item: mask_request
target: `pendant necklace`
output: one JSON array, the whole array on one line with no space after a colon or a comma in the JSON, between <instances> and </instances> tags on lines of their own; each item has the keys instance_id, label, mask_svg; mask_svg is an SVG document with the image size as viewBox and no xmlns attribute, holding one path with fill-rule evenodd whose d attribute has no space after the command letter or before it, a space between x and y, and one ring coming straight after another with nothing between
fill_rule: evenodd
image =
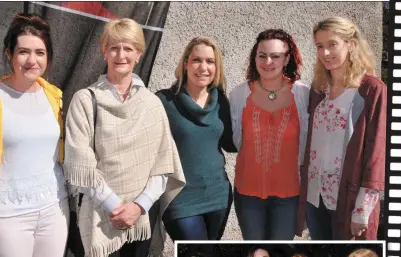
<instances>
[{"instance_id":1,"label":"pendant necklace","mask_svg":"<svg viewBox=\"0 0 401 257\"><path fill-rule=\"evenodd\" d=\"M270 90L263 87L260 81L258 79L258 83L261 88L266 91L269 92L268 97L269 99L273 101L274 100L277 98L277 92L283 88L284 87L284 83L283 81L280 87L280 88L274 90Z\"/></svg>"}]
</instances>

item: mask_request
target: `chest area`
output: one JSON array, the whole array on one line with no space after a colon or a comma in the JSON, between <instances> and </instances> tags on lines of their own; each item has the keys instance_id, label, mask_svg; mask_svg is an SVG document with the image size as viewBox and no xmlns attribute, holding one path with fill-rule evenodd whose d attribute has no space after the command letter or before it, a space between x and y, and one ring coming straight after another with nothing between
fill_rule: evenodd
<instances>
[{"instance_id":1,"label":"chest area","mask_svg":"<svg viewBox=\"0 0 401 257\"><path fill-rule=\"evenodd\" d=\"M202 140L219 140L223 133L225 125L221 115L228 115L229 118L229 112L222 114L219 104L212 110L206 113L202 114L195 114L186 109L178 102L170 102L166 107L166 111L169 119L171 130L175 140L181 141L186 140L195 140L193 139Z\"/></svg>"},{"instance_id":2,"label":"chest area","mask_svg":"<svg viewBox=\"0 0 401 257\"><path fill-rule=\"evenodd\" d=\"M29 145L36 147L48 145L56 145L58 142L60 134L60 128L50 104L48 102L37 108L34 106L31 113L28 108L26 110L11 108L4 102L2 108L3 141L6 148L10 149L14 147L29 147Z\"/></svg>"}]
</instances>

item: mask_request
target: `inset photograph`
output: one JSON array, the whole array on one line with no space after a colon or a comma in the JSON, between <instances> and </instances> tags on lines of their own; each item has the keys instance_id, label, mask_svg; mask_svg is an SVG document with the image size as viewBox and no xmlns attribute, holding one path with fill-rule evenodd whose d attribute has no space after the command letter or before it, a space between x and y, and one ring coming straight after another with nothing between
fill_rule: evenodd
<instances>
[{"instance_id":1,"label":"inset photograph","mask_svg":"<svg viewBox=\"0 0 401 257\"><path fill-rule=\"evenodd\" d=\"M263 243L225 242L208 243L200 242L176 242L176 257L385 257L385 247L384 242L376 241L374 242L360 242L328 243Z\"/></svg>"}]
</instances>

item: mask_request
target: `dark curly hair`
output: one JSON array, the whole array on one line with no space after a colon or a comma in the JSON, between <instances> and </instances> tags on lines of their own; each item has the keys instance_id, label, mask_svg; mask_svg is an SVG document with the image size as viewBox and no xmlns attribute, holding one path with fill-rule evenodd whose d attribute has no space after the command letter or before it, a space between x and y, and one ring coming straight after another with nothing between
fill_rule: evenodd
<instances>
[{"instance_id":1,"label":"dark curly hair","mask_svg":"<svg viewBox=\"0 0 401 257\"><path fill-rule=\"evenodd\" d=\"M257 70L255 60L258 46L261 41L273 39L277 39L282 41L288 45L288 50L287 54L290 54L290 59L283 74L293 82L300 79L300 70L302 66L302 60L300 52L293 39L288 33L281 29L269 29L264 31L259 34L253 47L251 51L249 61L249 65L247 71L246 79L249 81L253 81L258 80L260 76Z\"/></svg>"}]
</instances>

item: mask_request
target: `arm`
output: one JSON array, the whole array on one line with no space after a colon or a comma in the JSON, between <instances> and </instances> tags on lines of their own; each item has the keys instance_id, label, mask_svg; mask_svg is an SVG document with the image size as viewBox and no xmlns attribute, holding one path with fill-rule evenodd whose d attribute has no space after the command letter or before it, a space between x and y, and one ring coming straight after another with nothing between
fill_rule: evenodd
<instances>
[{"instance_id":1,"label":"arm","mask_svg":"<svg viewBox=\"0 0 401 257\"><path fill-rule=\"evenodd\" d=\"M383 84L370 89L370 91L373 91L372 95L368 95L367 100L367 121L364 144L363 162L361 182L360 186L371 189L380 191L384 190L385 177L386 127L387 87L379 80Z\"/></svg>"},{"instance_id":2,"label":"arm","mask_svg":"<svg viewBox=\"0 0 401 257\"><path fill-rule=\"evenodd\" d=\"M93 121L93 110L91 96L85 91L80 89L74 96L70 104L66 120L65 163L64 162L65 175L70 184L77 190L82 193L86 194L93 198L96 203L101 204L109 212L119 205L121 201L115 193L107 185L102 176L100 171L96 168L97 164L97 160L92 146L93 144L94 126Z\"/></svg>"},{"instance_id":3,"label":"arm","mask_svg":"<svg viewBox=\"0 0 401 257\"><path fill-rule=\"evenodd\" d=\"M166 175L156 175L151 177L150 177L148 182L143 192L136 198L134 202L138 204L141 208L143 211L143 213L147 213L149 210L165 191L167 182L168 180L168 176Z\"/></svg>"},{"instance_id":4,"label":"arm","mask_svg":"<svg viewBox=\"0 0 401 257\"><path fill-rule=\"evenodd\" d=\"M355 208L352 213L352 222L367 225L369 220L369 217L379 199L379 191L361 187L358 193L358 195L356 201Z\"/></svg>"},{"instance_id":5,"label":"arm","mask_svg":"<svg viewBox=\"0 0 401 257\"><path fill-rule=\"evenodd\" d=\"M220 144L223 149L228 152L233 152L231 153L237 152L237 149L233 141L233 137L232 120L230 112L230 105L229 101L224 93L220 92L219 93L219 101L220 103L219 116L222 122L223 122L224 128L223 134L220 140Z\"/></svg>"},{"instance_id":6,"label":"arm","mask_svg":"<svg viewBox=\"0 0 401 257\"><path fill-rule=\"evenodd\" d=\"M236 92L239 90L235 88L230 92L229 99L230 113L232 130L232 134L233 142L236 147L236 148L239 152L241 146L242 136L242 127L241 120L239 120L238 113L238 109L237 107L239 103L235 100L236 98Z\"/></svg>"},{"instance_id":7,"label":"arm","mask_svg":"<svg viewBox=\"0 0 401 257\"><path fill-rule=\"evenodd\" d=\"M370 83L369 92L365 99L366 103L365 107L367 111L366 114L366 127L364 143L363 163L360 188L358 194L352 214L351 223L351 231L353 235L360 235L368 225L369 217L379 198L378 192L384 190L385 168L386 125L387 89L383 82L376 78L372 78L366 83Z\"/></svg>"}]
</instances>

